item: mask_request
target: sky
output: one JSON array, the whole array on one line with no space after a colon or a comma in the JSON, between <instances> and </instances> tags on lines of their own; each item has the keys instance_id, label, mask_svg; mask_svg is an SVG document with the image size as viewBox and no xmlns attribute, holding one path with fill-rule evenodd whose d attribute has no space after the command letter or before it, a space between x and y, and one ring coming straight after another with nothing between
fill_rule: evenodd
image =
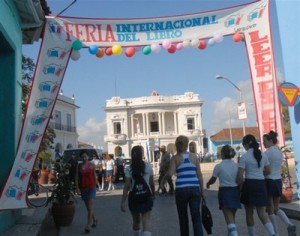
<instances>
[{"instance_id":1,"label":"sky","mask_svg":"<svg viewBox=\"0 0 300 236\"><path fill-rule=\"evenodd\" d=\"M192 47L170 54L164 50L157 54L153 53L146 56L140 50L133 58L128 58L124 55L98 58L90 54L87 49L81 49L81 58L77 61L70 60L61 88L65 96L71 97L74 93L76 104L80 107L77 111L77 129L79 136L79 141L96 145L105 148L104 137L106 133L105 113L104 109L106 101L115 96L123 98L131 98L147 96L154 90L163 96L182 95L186 92L192 92L199 94L200 98L204 103L202 107L202 115L203 127L208 137L218 132L224 128L229 128L230 119L232 127L242 127L242 121L238 120L237 107L239 100L239 91L227 81L215 79L216 75L220 75L229 79L241 90L243 99L246 104L248 117L245 121L246 126L256 126L256 118L254 102L247 57L244 43L235 43L229 35L222 42L208 47L204 51ZM91 18L140 18L182 15L219 9L244 3L254 2L251 0L134 0L130 1L122 0L78 0L64 12L62 16L86 17ZM74 0L46 0L53 15L58 14ZM30 45L24 45L23 54L36 60L41 41ZM277 76L281 75L280 68L277 68Z\"/></svg>"}]
</instances>

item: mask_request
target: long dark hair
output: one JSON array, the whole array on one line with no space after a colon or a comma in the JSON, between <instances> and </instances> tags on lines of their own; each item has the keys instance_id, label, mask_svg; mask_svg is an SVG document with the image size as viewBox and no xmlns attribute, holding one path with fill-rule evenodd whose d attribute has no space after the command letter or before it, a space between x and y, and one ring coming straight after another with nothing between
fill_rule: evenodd
<instances>
[{"instance_id":1,"label":"long dark hair","mask_svg":"<svg viewBox=\"0 0 300 236\"><path fill-rule=\"evenodd\" d=\"M145 171L145 164L143 160L143 150L141 146L134 146L131 151L132 165L131 163L132 175L133 179L135 179L139 177L144 175Z\"/></svg>"},{"instance_id":2,"label":"long dark hair","mask_svg":"<svg viewBox=\"0 0 300 236\"><path fill-rule=\"evenodd\" d=\"M256 139L253 135L249 134L245 136L244 136L242 141L244 145L245 144L248 144L250 148L253 148L253 154L255 159L256 159L258 166L259 169L260 167L260 162L262 158L262 156L261 152L259 148L259 144L257 143Z\"/></svg>"}]
</instances>

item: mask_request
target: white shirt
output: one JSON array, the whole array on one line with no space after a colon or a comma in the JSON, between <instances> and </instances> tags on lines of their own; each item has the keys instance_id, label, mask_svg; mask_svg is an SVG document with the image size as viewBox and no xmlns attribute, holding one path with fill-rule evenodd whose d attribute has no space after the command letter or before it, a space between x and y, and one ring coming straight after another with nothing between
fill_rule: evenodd
<instances>
[{"instance_id":1,"label":"white shirt","mask_svg":"<svg viewBox=\"0 0 300 236\"><path fill-rule=\"evenodd\" d=\"M101 163L102 162L98 159L93 159L92 162L95 166L95 169L98 170Z\"/></svg>"},{"instance_id":2,"label":"white shirt","mask_svg":"<svg viewBox=\"0 0 300 236\"><path fill-rule=\"evenodd\" d=\"M145 173L143 177L147 184L149 185L149 179L152 174L153 176L153 170L151 165L147 162L145 162ZM126 178L130 178L132 179L131 190L134 185L134 179L132 177L132 170L130 165L129 167L125 169L125 176Z\"/></svg>"},{"instance_id":3,"label":"white shirt","mask_svg":"<svg viewBox=\"0 0 300 236\"><path fill-rule=\"evenodd\" d=\"M115 163L113 159L109 159L111 160L107 160L106 163L106 169L107 171L115 169L114 168L114 163Z\"/></svg>"},{"instance_id":4,"label":"white shirt","mask_svg":"<svg viewBox=\"0 0 300 236\"><path fill-rule=\"evenodd\" d=\"M253 148L251 148L242 156L238 165L239 168L245 169L245 179L252 179L261 180L265 179L263 172L265 166L267 166L270 164L268 159L266 155L263 152L262 154L262 158L260 162L260 167L258 167L258 164L253 154Z\"/></svg>"},{"instance_id":5,"label":"white shirt","mask_svg":"<svg viewBox=\"0 0 300 236\"><path fill-rule=\"evenodd\" d=\"M239 185L236 183L236 179L238 170L238 165L231 159L223 159L221 163L217 164L214 168L212 176L219 179L219 186L222 187L235 187Z\"/></svg>"},{"instance_id":6,"label":"white shirt","mask_svg":"<svg viewBox=\"0 0 300 236\"><path fill-rule=\"evenodd\" d=\"M276 146L271 146L264 152L266 156L267 156L270 163L270 167L271 171L269 175L265 177L268 179L272 179L274 180L278 179L281 179L281 167L283 163L284 157L282 151Z\"/></svg>"}]
</instances>

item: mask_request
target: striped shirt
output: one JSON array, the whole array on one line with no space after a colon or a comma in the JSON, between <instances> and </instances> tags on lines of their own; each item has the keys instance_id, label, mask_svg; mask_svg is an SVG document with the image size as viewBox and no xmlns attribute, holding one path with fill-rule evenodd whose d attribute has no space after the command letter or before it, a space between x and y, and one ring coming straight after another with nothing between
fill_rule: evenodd
<instances>
[{"instance_id":1,"label":"striped shirt","mask_svg":"<svg viewBox=\"0 0 300 236\"><path fill-rule=\"evenodd\" d=\"M183 162L176 170L177 177L176 182L176 188L190 187L193 186L200 186L199 180L197 176L197 168L194 164L190 162L189 157L189 153L187 152L182 155L183 157Z\"/></svg>"}]
</instances>

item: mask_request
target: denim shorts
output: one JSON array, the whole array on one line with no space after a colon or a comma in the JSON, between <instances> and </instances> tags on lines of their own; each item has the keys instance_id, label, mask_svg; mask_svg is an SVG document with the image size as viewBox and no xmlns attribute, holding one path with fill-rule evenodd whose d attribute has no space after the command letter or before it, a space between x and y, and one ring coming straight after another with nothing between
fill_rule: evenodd
<instances>
[{"instance_id":1,"label":"denim shorts","mask_svg":"<svg viewBox=\"0 0 300 236\"><path fill-rule=\"evenodd\" d=\"M94 199L96 196L96 188L82 188L80 189L81 195L81 199L83 200L87 200Z\"/></svg>"},{"instance_id":2,"label":"denim shorts","mask_svg":"<svg viewBox=\"0 0 300 236\"><path fill-rule=\"evenodd\" d=\"M113 175L113 170L106 170L106 175L104 176L109 177Z\"/></svg>"}]
</instances>

